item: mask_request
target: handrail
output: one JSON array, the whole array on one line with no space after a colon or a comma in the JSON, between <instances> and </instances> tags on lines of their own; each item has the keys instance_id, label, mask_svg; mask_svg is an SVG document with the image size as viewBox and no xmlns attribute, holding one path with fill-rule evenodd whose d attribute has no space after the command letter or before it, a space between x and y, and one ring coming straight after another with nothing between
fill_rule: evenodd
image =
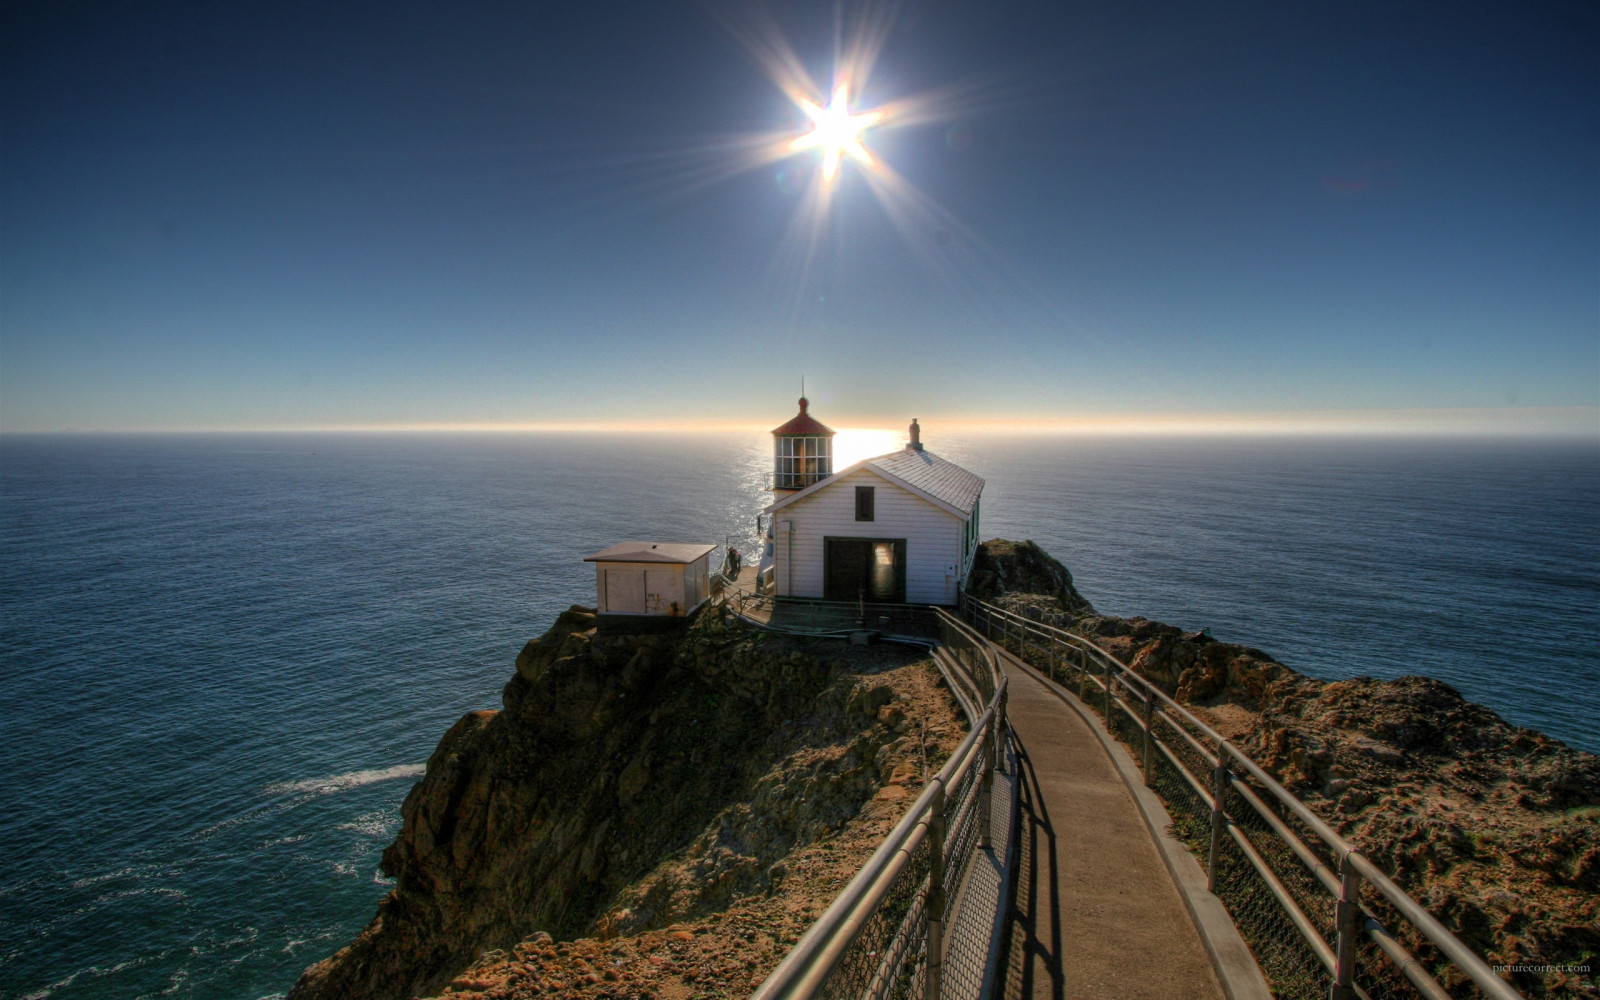
<instances>
[{"instance_id":1,"label":"handrail","mask_svg":"<svg viewBox=\"0 0 1600 1000\"><path fill-rule=\"evenodd\" d=\"M1049 658L1052 670L1057 658L1031 638L1053 646L1074 649L1099 666L1099 672L1071 664L1071 657L1059 658L1097 691L1090 700L1104 701L1108 727L1113 730L1112 703L1139 724L1139 716L1111 690L1117 684L1162 708L1153 717L1165 720L1190 751L1217 769L1219 794L1224 801L1230 789L1258 815L1337 904L1339 946L1332 948L1294 901L1266 858L1235 825L1237 818L1206 789L1213 775L1196 776L1151 724L1150 705L1146 705L1143 738L1155 742L1160 758L1175 767L1213 814L1213 832L1227 826L1242 855L1284 907L1289 922L1334 979L1332 996L1353 998L1363 993L1356 984L1357 937L1370 939L1393 966L1422 996L1434 998L1450 995L1359 901L1360 882L1364 881L1445 958L1484 992L1500 1000L1522 1000L1522 995L1385 874L1241 750L1165 692L1088 638L1020 615L963 593L960 608L991 635L999 623L1002 647L1014 637L1019 650ZM1341 863L1342 877L1322 861L1234 770L1243 772L1269 799L1312 834ZM1206 862L1214 880L1217 861L1215 835Z\"/></svg>"},{"instance_id":2,"label":"handrail","mask_svg":"<svg viewBox=\"0 0 1600 1000\"><path fill-rule=\"evenodd\" d=\"M919 848L927 841L935 826L943 823L949 795L981 761L987 767L999 766L995 742L1003 733L1008 681L1000 670L994 648L963 622L938 608L935 617L970 641L980 653L987 678L967 677L974 689L991 693L981 715L974 719L966 698L960 698L970 723L970 732L935 775L867 862L752 995L752 1000L810 1000L832 975ZM951 670L964 667L959 657L935 657L953 692L960 690ZM980 794L978 781L968 785L968 797ZM942 856L932 863L940 871L947 860ZM936 955L928 957L930 971L938 966ZM963 813L962 803L951 803L957 816ZM930 921L942 921L943 913L927 915ZM936 929L930 936L930 945L939 937ZM936 972L929 989L937 990Z\"/></svg>"},{"instance_id":3,"label":"handrail","mask_svg":"<svg viewBox=\"0 0 1600 1000\"><path fill-rule=\"evenodd\" d=\"M909 620L914 624L931 625L928 607L919 605L830 601L804 598L778 598L772 595L751 592L735 584L730 584L714 595L716 600L747 625L764 630L786 634L819 637L842 637L865 628L876 631L866 624L838 627L798 625L794 623L775 624L769 619L782 607L802 616L832 614L848 618L889 619L902 624ZM884 633L882 637L891 641L931 647L934 642L913 635ZM769 621L754 617L752 611L766 612Z\"/></svg>"}]
</instances>

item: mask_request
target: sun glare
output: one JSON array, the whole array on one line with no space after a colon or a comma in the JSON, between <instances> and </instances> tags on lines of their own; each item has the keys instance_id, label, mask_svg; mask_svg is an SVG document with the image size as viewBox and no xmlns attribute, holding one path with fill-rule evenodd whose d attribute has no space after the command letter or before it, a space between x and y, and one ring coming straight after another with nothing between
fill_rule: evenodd
<instances>
[{"instance_id":1,"label":"sun glare","mask_svg":"<svg viewBox=\"0 0 1600 1000\"><path fill-rule=\"evenodd\" d=\"M868 149L878 132L936 126L953 136L957 126L995 101L1015 99L1001 90L996 79L978 77L919 93L893 96L893 84L871 83L881 55L907 6L894 0L863 0L849 17L836 9L830 88L814 75L789 43L768 5L717 5L714 16L790 104L804 115L799 126L743 136L701 150L705 163L685 172L686 183L707 183L746 170L765 168L800 155L817 155L818 169L803 172L786 163L772 172L778 191L797 202L769 270L769 285L779 295L790 326L820 308L822 298L810 295L812 284L828 265L818 258L846 186L840 181L846 159L853 162L864 185L863 197L847 197L852 212L863 200L876 200L915 258L943 286L973 294L1033 292L1022 284L1009 265L957 217L898 173L886 148ZM870 109L859 106L868 93L874 95ZM901 155L926 146L907 145Z\"/></svg>"},{"instance_id":2,"label":"sun glare","mask_svg":"<svg viewBox=\"0 0 1600 1000\"><path fill-rule=\"evenodd\" d=\"M861 133L879 123L884 115L880 110L851 115L849 108L849 85L842 83L835 87L831 103L825 108L807 99L799 99L798 104L814 125L811 131L794 139L789 149L796 152L817 147L822 153L822 180L830 184L836 175L842 158L847 154L864 167L871 168L874 164L873 157L862 143Z\"/></svg>"},{"instance_id":3,"label":"sun glare","mask_svg":"<svg viewBox=\"0 0 1600 1000\"><path fill-rule=\"evenodd\" d=\"M838 472L863 459L875 457L904 448L906 438L905 432L866 428L841 428L836 433L833 443L834 471Z\"/></svg>"}]
</instances>

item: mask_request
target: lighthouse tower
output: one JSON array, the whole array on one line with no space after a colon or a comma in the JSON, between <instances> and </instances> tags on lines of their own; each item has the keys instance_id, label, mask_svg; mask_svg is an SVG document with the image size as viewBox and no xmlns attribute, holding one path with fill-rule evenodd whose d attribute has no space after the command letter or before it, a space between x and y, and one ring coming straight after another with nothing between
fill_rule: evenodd
<instances>
[{"instance_id":1,"label":"lighthouse tower","mask_svg":"<svg viewBox=\"0 0 1600 1000\"><path fill-rule=\"evenodd\" d=\"M798 400L799 410L796 416L772 431L774 439L774 476L772 488L777 499L790 496L832 475L832 442L835 432L808 414L809 401L803 396ZM776 523L770 520L762 527L758 517L758 529L763 537L757 576L757 588L764 593L773 593L773 576Z\"/></svg>"},{"instance_id":2,"label":"lighthouse tower","mask_svg":"<svg viewBox=\"0 0 1600 1000\"><path fill-rule=\"evenodd\" d=\"M832 474L832 442L835 432L808 414L808 399L803 396L798 401L799 411L796 416L772 431L774 439L774 493L780 498L806 488Z\"/></svg>"}]
</instances>

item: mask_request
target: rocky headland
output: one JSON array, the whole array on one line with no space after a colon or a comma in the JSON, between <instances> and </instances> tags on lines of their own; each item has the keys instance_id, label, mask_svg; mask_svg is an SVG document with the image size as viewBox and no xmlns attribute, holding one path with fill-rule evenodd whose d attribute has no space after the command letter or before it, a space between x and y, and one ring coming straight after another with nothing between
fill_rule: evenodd
<instances>
[{"instance_id":1,"label":"rocky headland","mask_svg":"<svg viewBox=\"0 0 1600 1000\"><path fill-rule=\"evenodd\" d=\"M747 996L853 875L962 736L962 722L933 665L913 649L786 638L727 627L709 616L681 634L651 636L606 634L589 609L574 607L520 654L498 711L471 712L447 732L403 806L403 828L382 862L395 883L371 923L349 946L305 971L290 1000L435 997L728 998ZM1600 933L1600 758L1506 721L1427 677L1316 681L1254 649L1145 619L1102 616L1076 591L1068 570L1032 542L985 543L971 581L976 595L1091 637L1233 740L1494 965L1588 966L1591 972L1518 972L1513 980L1529 997L1595 996Z\"/></svg>"},{"instance_id":2,"label":"rocky headland","mask_svg":"<svg viewBox=\"0 0 1600 1000\"><path fill-rule=\"evenodd\" d=\"M1600 757L1504 720L1443 683L1420 676L1323 681L1304 676L1261 651L1145 619L1102 616L1075 589L1068 570L1033 543L993 540L982 547L972 580L974 595L1087 636L1187 706L1249 755L1391 876L1465 942L1495 966L1588 967L1589 972L1551 971L1514 973L1515 984L1530 996L1600 996Z\"/></svg>"},{"instance_id":3,"label":"rocky headland","mask_svg":"<svg viewBox=\"0 0 1600 1000\"><path fill-rule=\"evenodd\" d=\"M607 634L590 609L574 607L520 653L499 710L468 713L446 733L402 806L403 828L381 863L395 883L367 928L346 948L306 970L289 993L292 1000L407 998L462 992L491 997L725 997L747 996L856 871L962 737L963 723L931 660L915 648L796 639L726 627L709 614L681 634Z\"/></svg>"}]
</instances>

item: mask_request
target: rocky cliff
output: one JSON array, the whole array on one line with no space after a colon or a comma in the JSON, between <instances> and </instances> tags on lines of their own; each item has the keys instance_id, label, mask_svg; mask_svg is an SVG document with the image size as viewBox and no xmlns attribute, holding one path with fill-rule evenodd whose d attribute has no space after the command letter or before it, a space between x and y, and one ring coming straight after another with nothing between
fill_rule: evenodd
<instances>
[{"instance_id":1,"label":"rocky cliff","mask_svg":"<svg viewBox=\"0 0 1600 1000\"><path fill-rule=\"evenodd\" d=\"M519 655L500 710L470 713L446 733L403 805L403 830L383 855L382 870L397 881L371 923L349 947L305 970L290 998L406 998L437 993L456 981L483 993L513 977L518 989L579 995L591 985L599 995L624 981L723 983L736 992L757 983L817 909L807 893L832 894L904 806L927 766L936 766L960 739L960 726L931 664L914 651L795 640L731 629L708 619L672 636L606 634L588 609L572 608ZM636 970L598 958L602 938L607 954L631 940L642 958ZM743 931L706 936L697 959L678 961L708 927L725 919ZM547 973L524 984L528 964L549 952Z\"/></svg>"},{"instance_id":2,"label":"rocky cliff","mask_svg":"<svg viewBox=\"0 0 1600 1000\"><path fill-rule=\"evenodd\" d=\"M1504 720L1440 682L1416 676L1384 681L1364 677L1330 682L1307 677L1255 649L1141 618L1101 616L1073 589L1070 573L1032 544L996 540L984 544L978 565L988 566L991 601L1086 635L1205 719L1288 787L1493 965L1588 966L1589 972L1519 973L1515 983L1531 996L1595 996L1600 949L1600 758Z\"/></svg>"}]
</instances>

